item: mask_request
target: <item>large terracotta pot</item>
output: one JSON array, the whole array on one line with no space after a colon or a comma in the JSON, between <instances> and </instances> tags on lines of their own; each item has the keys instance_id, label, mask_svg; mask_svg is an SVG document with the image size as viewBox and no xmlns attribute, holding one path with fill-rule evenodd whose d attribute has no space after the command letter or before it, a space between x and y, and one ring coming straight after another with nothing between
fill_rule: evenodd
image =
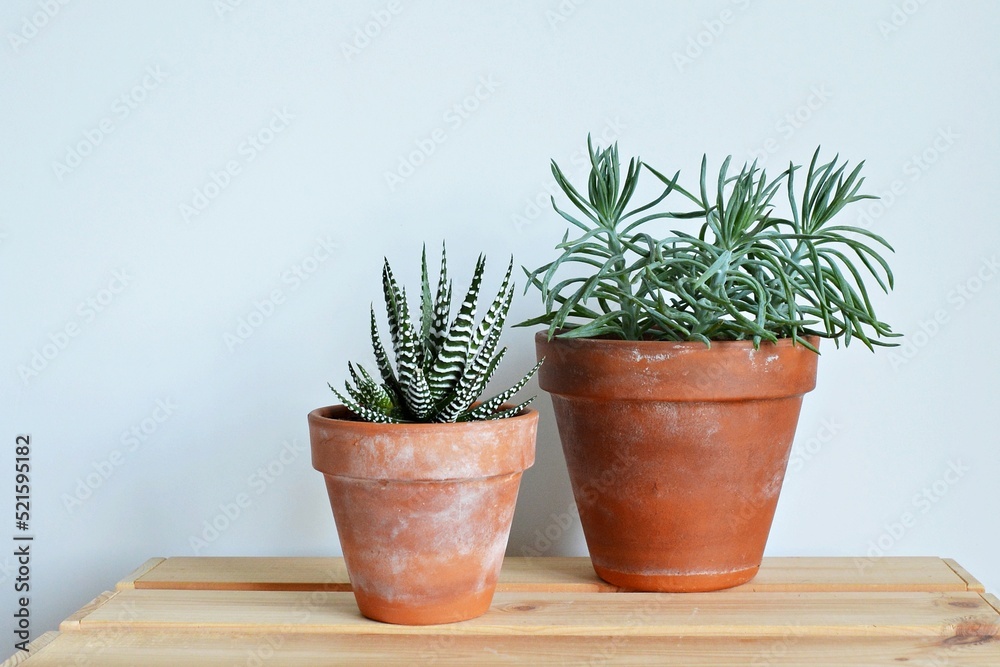
<instances>
[{"instance_id":1,"label":"large terracotta pot","mask_svg":"<svg viewBox=\"0 0 1000 667\"><path fill-rule=\"evenodd\" d=\"M345 561L358 606L363 615L384 622L417 625L454 622L479 616L490 607L506 548L521 475L533 462L538 413L530 408L511 418L451 424L378 424L352 420L345 406L320 408L308 414L313 466L324 475Z\"/></svg>"},{"instance_id":2,"label":"large terracotta pot","mask_svg":"<svg viewBox=\"0 0 1000 667\"><path fill-rule=\"evenodd\" d=\"M750 581L759 568L784 476L803 395L815 387L817 354L786 339L754 349L750 341L713 342L710 348L699 342L626 341L599 339L548 339L544 331L536 336L537 355L546 359L540 371L540 387L550 392L574 494L594 568L602 579L628 589L677 592L717 590Z\"/></svg>"}]
</instances>

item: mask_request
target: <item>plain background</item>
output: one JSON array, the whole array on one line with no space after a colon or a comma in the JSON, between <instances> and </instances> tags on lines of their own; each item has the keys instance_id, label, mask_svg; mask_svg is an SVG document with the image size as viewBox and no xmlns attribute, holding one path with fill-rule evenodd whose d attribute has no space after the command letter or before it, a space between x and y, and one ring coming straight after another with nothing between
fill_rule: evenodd
<instances>
[{"instance_id":1,"label":"plain background","mask_svg":"<svg viewBox=\"0 0 1000 667\"><path fill-rule=\"evenodd\" d=\"M464 288L478 252L488 252L489 289L495 289L509 256L530 268L549 260L566 226L548 207L551 157L581 183L583 149L588 132L692 181L703 152L716 167L728 153L738 162L757 156L770 171L808 160L816 146L866 164L867 191L885 198L844 212L843 222L864 224L895 244L896 292L876 300L881 315L907 336L900 351L824 348L818 388L807 398L767 554L804 556L937 555L955 558L995 591L1000 590L996 491L1000 460L995 387L1000 358L987 333L999 329L996 198L1000 136L997 130L1000 6L991 2L762 2L280 2L72 2L16 0L0 9L0 292L4 455L0 465L0 540L14 535L14 438L31 434L32 634L46 630L150 557L181 555L337 555L339 547L321 476L310 467L305 414L334 401L325 383L343 381L348 359L369 363L368 305L380 298L379 265L387 255L405 283L416 279L420 246L447 242L457 289ZM541 394L537 463L524 477L508 554L586 555L548 399ZM512 383L534 360L531 330L510 329L503 340L511 350L496 384ZM16 574L12 555L0 556L0 601L10 626ZM538 294L518 294L512 321L538 314Z\"/></svg>"}]
</instances>

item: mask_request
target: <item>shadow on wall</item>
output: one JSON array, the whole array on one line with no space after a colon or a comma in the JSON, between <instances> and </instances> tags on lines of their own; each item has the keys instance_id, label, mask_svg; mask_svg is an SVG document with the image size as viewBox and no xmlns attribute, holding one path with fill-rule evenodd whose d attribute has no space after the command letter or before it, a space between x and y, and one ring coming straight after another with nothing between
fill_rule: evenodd
<instances>
[{"instance_id":1,"label":"shadow on wall","mask_svg":"<svg viewBox=\"0 0 1000 667\"><path fill-rule=\"evenodd\" d=\"M587 551L560 442L553 409L549 396L535 385L538 397L532 405L540 412L539 419L535 464L523 476L506 555L516 557L549 556L587 556Z\"/></svg>"}]
</instances>

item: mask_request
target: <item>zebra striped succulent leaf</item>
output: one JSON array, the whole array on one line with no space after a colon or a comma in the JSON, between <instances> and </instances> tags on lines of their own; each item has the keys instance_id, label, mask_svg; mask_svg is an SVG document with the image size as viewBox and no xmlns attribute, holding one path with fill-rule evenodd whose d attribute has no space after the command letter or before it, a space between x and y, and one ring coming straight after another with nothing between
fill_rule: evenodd
<instances>
[{"instance_id":1,"label":"zebra striped succulent leaf","mask_svg":"<svg viewBox=\"0 0 1000 667\"><path fill-rule=\"evenodd\" d=\"M382 281L389 333L395 364L391 362L379 332L374 306L371 311L370 333L380 382L361 366L349 363L350 378L343 392L329 385L344 405L362 420L381 423L478 421L505 418L518 414L534 397L510 408L507 402L524 387L540 366L540 361L512 387L485 401L479 401L506 352L506 348L497 349L514 291L511 277L513 262L509 264L500 288L478 325L476 315L486 260L481 254L477 262L471 283L454 319L451 318L452 282L448 279L445 250L443 246L437 288L432 294L425 249L422 253L419 320L414 322L409 309L405 289L400 288L387 261L383 265Z\"/></svg>"}]
</instances>

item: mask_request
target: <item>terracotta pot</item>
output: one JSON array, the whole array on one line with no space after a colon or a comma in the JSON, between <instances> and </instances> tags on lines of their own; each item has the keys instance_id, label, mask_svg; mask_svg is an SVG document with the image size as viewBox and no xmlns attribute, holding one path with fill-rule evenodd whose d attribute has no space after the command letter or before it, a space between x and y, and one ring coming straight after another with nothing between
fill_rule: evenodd
<instances>
[{"instance_id":1,"label":"terracotta pot","mask_svg":"<svg viewBox=\"0 0 1000 667\"><path fill-rule=\"evenodd\" d=\"M677 592L717 590L752 580L759 567L777 503L804 394L814 388L818 355L786 339L754 349L750 342L713 342L710 348L696 342L625 341L598 339L547 339L544 331L536 336L537 355L546 359L539 373L540 387L550 392L575 497L594 568L602 579L628 589Z\"/></svg>"},{"instance_id":2,"label":"terracotta pot","mask_svg":"<svg viewBox=\"0 0 1000 667\"><path fill-rule=\"evenodd\" d=\"M480 616L490 607L506 548L521 475L533 462L538 413L530 408L512 418L451 424L377 424L352 420L346 407L334 406L315 410L308 415L313 464L324 476L350 580L361 613L372 619L392 623L419 625L454 622Z\"/></svg>"}]
</instances>

